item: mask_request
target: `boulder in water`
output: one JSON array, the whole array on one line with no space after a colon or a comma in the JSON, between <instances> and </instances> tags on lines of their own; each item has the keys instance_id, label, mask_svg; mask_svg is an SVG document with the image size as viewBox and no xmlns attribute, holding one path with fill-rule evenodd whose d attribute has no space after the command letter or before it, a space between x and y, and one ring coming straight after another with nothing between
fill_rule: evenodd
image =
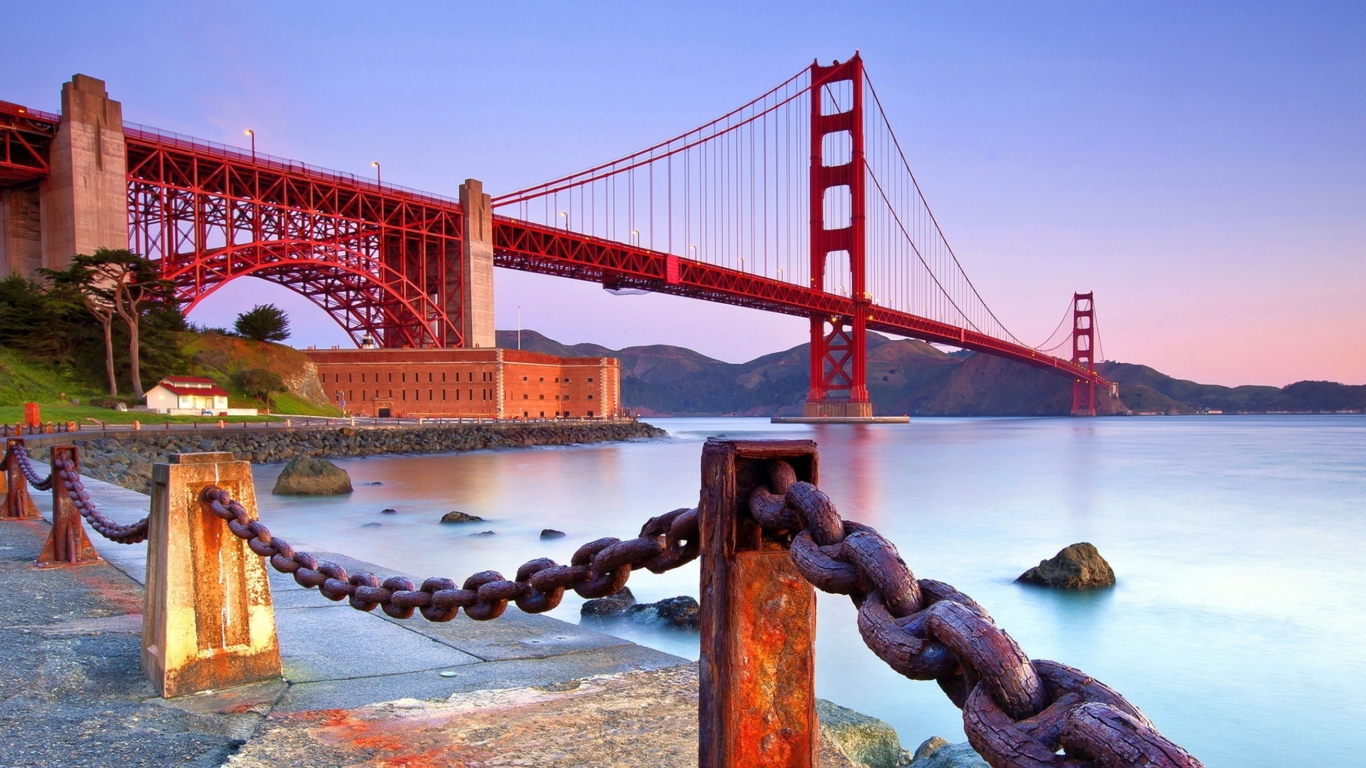
<instances>
[{"instance_id":1,"label":"boulder in water","mask_svg":"<svg viewBox=\"0 0 1366 768\"><path fill-rule=\"evenodd\" d=\"M393 508L386 508L381 510L381 514L391 515L398 514L397 510Z\"/></svg>"},{"instance_id":2,"label":"boulder in water","mask_svg":"<svg viewBox=\"0 0 1366 768\"><path fill-rule=\"evenodd\" d=\"M1055 588L1084 589L1114 586L1115 576L1110 566L1101 556L1096 548L1091 543L1081 542L1066 547L1053 558L1041 561L1039 565L1030 569L1018 577L1016 581L1038 584Z\"/></svg>"},{"instance_id":3,"label":"boulder in water","mask_svg":"<svg viewBox=\"0 0 1366 768\"><path fill-rule=\"evenodd\" d=\"M689 630L698 630L700 607L698 601L689 596L679 596L654 603L633 605L626 610L626 618L643 625Z\"/></svg>"},{"instance_id":4,"label":"boulder in water","mask_svg":"<svg viewBox=\"0 0 1366 768\"><path fill-rule=\"evenodd\" d=\"M581 605L581 620L602 620L620 618L630 606L635 605L636 601L629 587L623 587L618 592L606 597L587 600Z\"/></svg>"},{"instance_id":5,"label":"boulder in water","mask_svg":"<svg viewBox=\"0 0 1366 768\"><path fill-rule=\"evenodd\" d=\"M496 535L496 532L492 530L488 530L476 533L470 535L474 537L484 537Z\"/></svg>"},{"instance_id":6,"label":"boulder in water","mask_svg":"<svg viewBox=\"0 0 1366 768\"><path fill-rule=\"evenodd\" d=\"M694 630L698 628L700 606L694 598L687 596L668 598L655 603L638 603L628 587L624 587L612 596L585 601L581 608L581 623L625 621L647 627Z\"/></svg>"},{"instance_id":7,"label":"boulder in water","mask_svg":"<svg viewBox=\"0 0 1366 768\"><path fill-rule=\"evenodd\" d=\"M478 516L469 514L459 511L451 511L442 516L440 523L456 523L479 522L484 522L483 518Z\"/></svg>"},{"instance_id":8,"label":"boulder in water","mask_svg":"<svg viewBox=\"0 0 1366 768\"><path fill-rule=\"evenodd\" d=\"M941 737L935 736L925 741L918 747L909 763L902 763L910 768L990 768L983 758L967 743L950 743Z\"/></svg>"},{"instance_id":9,"label":"boulder in water","mask_svg":"<svg viewBox=\"0 0 1366 768\"><path fill-rule=\"evenodd\" d=\"M540 534L540 539L545 540L562 538L567 535L562 531L547 528L542 530Z\"/></svg>"},{"instance_id":10,"label":"boulder in water","mask_svg":"<svg viewBox=\"0 0 1366 768\"><path fill-rule=\"evenodd\" d=\"M351 480L347 472L326 459L303 456L299 456L289 461L279 475L272 493L284 495L332 495L349 493L353 491Z\"/></svg>"}]
</instances>

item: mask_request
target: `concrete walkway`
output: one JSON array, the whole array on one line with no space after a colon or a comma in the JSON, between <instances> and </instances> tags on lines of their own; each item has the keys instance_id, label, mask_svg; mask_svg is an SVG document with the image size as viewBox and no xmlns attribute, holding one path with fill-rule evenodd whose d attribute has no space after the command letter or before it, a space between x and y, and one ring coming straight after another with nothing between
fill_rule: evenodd
<instances>
[{"instance_id":1,"label":"concrete walkway","mask_svg":"<svg viewBox=\"0 0 1366 768\"><path fill-rule=\"evenodd\" d=\"M554 619L509 609L499 620L476 623L462 616L442 625L359 612L300 587L285 575L270 575L285 679L166 700L158 697L139 671L144 545L121 546L90 534L105 562L78 567L38 569L32 563L51 527L41 521L0 523L0 660L0 767L37 766L317 766L554 766L566 768L624 768L641 765L681 768L697 764L697 666L692 662ZM907 762L893 731L880 722L823 702L820 768L890 768ZM145 516L149 497L89 478L86 485L104 514L122 523ZM395 574L343 556L314 552L349 569ZM33 494L41 512L50 519L50 494Z\"/></svg>"},{"instance_id":2,"label":"concrete walkway","mask_svg":"<svg viewBox=\"0 0 1366 768\"><path fill-rule=\"evenodd\" d=\"M285 678L279 691L263 690L260 695L273 699L277 711L345 709L403 698L437 699L475 690L561 683L591 676L638 670L653 670L690 663L684 659L543 615L524 614L512 606L497 620L476 623L461 613L449 623L430 623L416 614L409 620L392 619L380 611L362 612L352 609L346 601L333 602L268 567ZM120 523L131 523L147 515L151 497L87 477L83 482L102 513ZM120 546L86 529L100 556L141 585L145 583L146 543ZM335 561L352 573L366 570L382 577L407 574L333 553L310 550L317 558ZM33 493L43 518L51 520L51 493ZM450 574L458 581L468 574Z\"/></svg>"}]
</instances>

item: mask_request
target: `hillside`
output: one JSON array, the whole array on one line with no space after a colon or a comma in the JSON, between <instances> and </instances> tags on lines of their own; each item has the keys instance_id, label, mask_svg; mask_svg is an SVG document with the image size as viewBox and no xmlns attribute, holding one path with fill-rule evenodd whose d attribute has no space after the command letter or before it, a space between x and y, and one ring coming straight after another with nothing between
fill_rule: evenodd
<instances>
[{"instance_id":1,"label":"hillside","mask_svg":"<svg viewBox=\"0 0 1366 768\"><path fill-rule=\"evenodd\" d=\"M612 350L595 344L565 345L534 331L522 330L522 349L563 356L611 356L621 359L623 404L648 415L800 415L808 387L809 344L737 364L716 360L686 348L655 345ZM1071 406L1071 383L1051 372L986 355L963 351L949 353L920 341L892 339L870 332L867 340L869 389L876 413L930 416L1067 416ZM1258 386L1226 387L1175 379L1146 366L1105 362L1098 369L1121 386L1118 400L1098 392L1098 413L1148 413L1249 412L1366 410L1366 387L1325 382L1301 382L1282 388ZM498 331L498 346L516 348L516 331Z\"/></svg>"},{"instance_id":2,"label":"hillside","mask_svg":"<svg viewBox=\"0 0 1366 768\"><path fill-rule=\"evenodd\" d=\"M229 391L246 399L235 381L235 376L248 369L262 369L278 374L289 391L275 396L274 411L297 415L341 415L330 402L319 380L316 367L305 353L285 345L254 340L207 331L203 333L185 333L182 349L193 361L198 373L212 378ZM261 403L254 401L246 407L259 407Z\"/></svg>"},{"instance_id":3,"label":"hillside","mask_svg":"<svg viewBox=\"0 0 1366 768\"><path fill-rule=\"evenodd\" d=\"M316 368L307 355L288 346L223 335L212 331L204 332L183 331L177 334L181 363L175 373L210 377L231 394L230 403L233 407L264 407L264 403L247 395L237 383L237 375L248 369L264 369L278 374L288 390L273 397L273 410L280 413L303 415L339 415L340 411L332 407L318 379ZM16 350L0 347L0 408L21 406L24 402L33 401L49 406L108 400L101 382L68 366L46 363ZM116 420L133 417L116 415L106 408L93 408L76 414L73 410L73 417ZM121 400L131 405L138 405L121 389ZM156 383L156 378L144 376L144 385L150 388ZM5 411L6 420L11 420L9 411Z\"/></svg>"}]
</instances>

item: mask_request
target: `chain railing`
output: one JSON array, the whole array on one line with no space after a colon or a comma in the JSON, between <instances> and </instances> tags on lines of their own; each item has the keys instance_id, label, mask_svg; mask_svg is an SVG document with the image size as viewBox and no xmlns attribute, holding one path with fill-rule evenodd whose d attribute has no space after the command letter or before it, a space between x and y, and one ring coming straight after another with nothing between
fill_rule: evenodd
<instances>
[{"instance_id":1,"label":"chain railing","mask_svg":"<svg viewBox=\"0 0 1366 768\"><path fill-rule=\"evenodd\" d=\"M1016 642L974 600L944 582L916 578L893 544L871 527L841 519L829 497L813 485L798 481L787 462L774 461L767 488L757 488L750 499L750 511L768 537L789 538L791 558L801 576L823 592L849 595L858 609L858 627L866 645L895 671L914 680L934 680L963 713L965 730L974 749L996 768L1069 768L1127 766L1150 768L1197 768L1202 763L1160 734L1143 714L1119 694L1080 671L1057 662L1029 659Z\"/></svg>"},{"instance_id":2,"label":"chain railing","mask_svg":"<svg viewBox=\"0 0 1366 768\"><path fill-rule=\"evenodd\" d=\"M1201 762L1163 736L1126 698L1082 672L1054 661L1031 660L977 602L944 582L916 578L892 543L871 527L842 519L829 497L812 483L799 481L791 464L771 461L767 486L759 485L749 498L749 511L766 540L786 547L798 574L820 591L850 596L858 610L857 626L866 645L896 672L913 680L934 680L962 713L969 742L995 768L1202 768ZM502 616L510 602L526 613L542 613L557 608L567 588L588 599L616 594L638 568L661 574L697 559L700 550L699 509L685 507L647 520L636 539L602 538L580 546L567 566L543 557L522 564L511 581L495 570L468 576L459 588L451 578L431 577L418 584L404 576L382 578L366 571L351 574L338 563L322 561L276 536L223 488L211 484L200 491L198 499L258 556L305 588L315 588L330 601L347 600L353 608L405 619L417 613L433 623L451 621L461 608L469 618L482 622ZM116 543L133 544L148 538L148 517L126 526L105 518L91 499L70 453L53 458L54 477L40 478L22 444L11 444L0 468L14 461L34 488L50 489L54 483L96 532Z\"/></svg>"},{"instance_id":3,"label":"chain railing","mask_svg":"<svg viewBox=\"0 0 1366 768\"><path fill-rule=\"evenodd\" d=\"M625 585L633 569L643 568L660 574L690 562L698 555L697 509L678 509L645 522L639 537L625 541L607 537L584 544L572 556L570 565L562 566L547 558L534 559L520 566L511 582L495 571L485 571L470 575L459 589L450 578L430 577L419 587L405 577L391 577L382 581L375 575L364 571L350 576L344 567L296 550L284 540L271 535L270 531L220 488L209 485L201 494L216 516L226 521L232 533L247 542L252 551L268 560L278 572L291 574L299 585L317 590L332 601L347 599L356 610L371 611L377 606L394 618L409 618L417 608L425 619L435 622L450 621L462 607L469 618L481 621L500 617L511 600L524 612L540 613L557 608L567 587L586 599L613 595Z\"/></svg>"}]
</instances>

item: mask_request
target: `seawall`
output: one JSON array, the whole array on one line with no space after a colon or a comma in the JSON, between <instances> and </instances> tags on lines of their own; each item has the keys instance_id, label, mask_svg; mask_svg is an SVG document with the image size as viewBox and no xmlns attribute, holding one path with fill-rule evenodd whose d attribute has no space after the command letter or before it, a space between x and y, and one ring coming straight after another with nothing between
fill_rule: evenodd
<instances>
[{"instance_id":1,"label":"seawall","mask_svg":"<svg viewBox=\"0 0 1366 768\"><path fill-rule=\"evenodd\" d=\"M517 423L368 428L361 427L249 429L206 432L133 432L107 437L76 437L68 441L81 448L81 473L143 493L150 492L151 467L173 453L224 451L256 464L283 462L302 455L336 458L392 454L447 453L493 449L609 442L665 436L666 432L641 421L558 424L521 424Z\"/></svg>"}]
</instances>

